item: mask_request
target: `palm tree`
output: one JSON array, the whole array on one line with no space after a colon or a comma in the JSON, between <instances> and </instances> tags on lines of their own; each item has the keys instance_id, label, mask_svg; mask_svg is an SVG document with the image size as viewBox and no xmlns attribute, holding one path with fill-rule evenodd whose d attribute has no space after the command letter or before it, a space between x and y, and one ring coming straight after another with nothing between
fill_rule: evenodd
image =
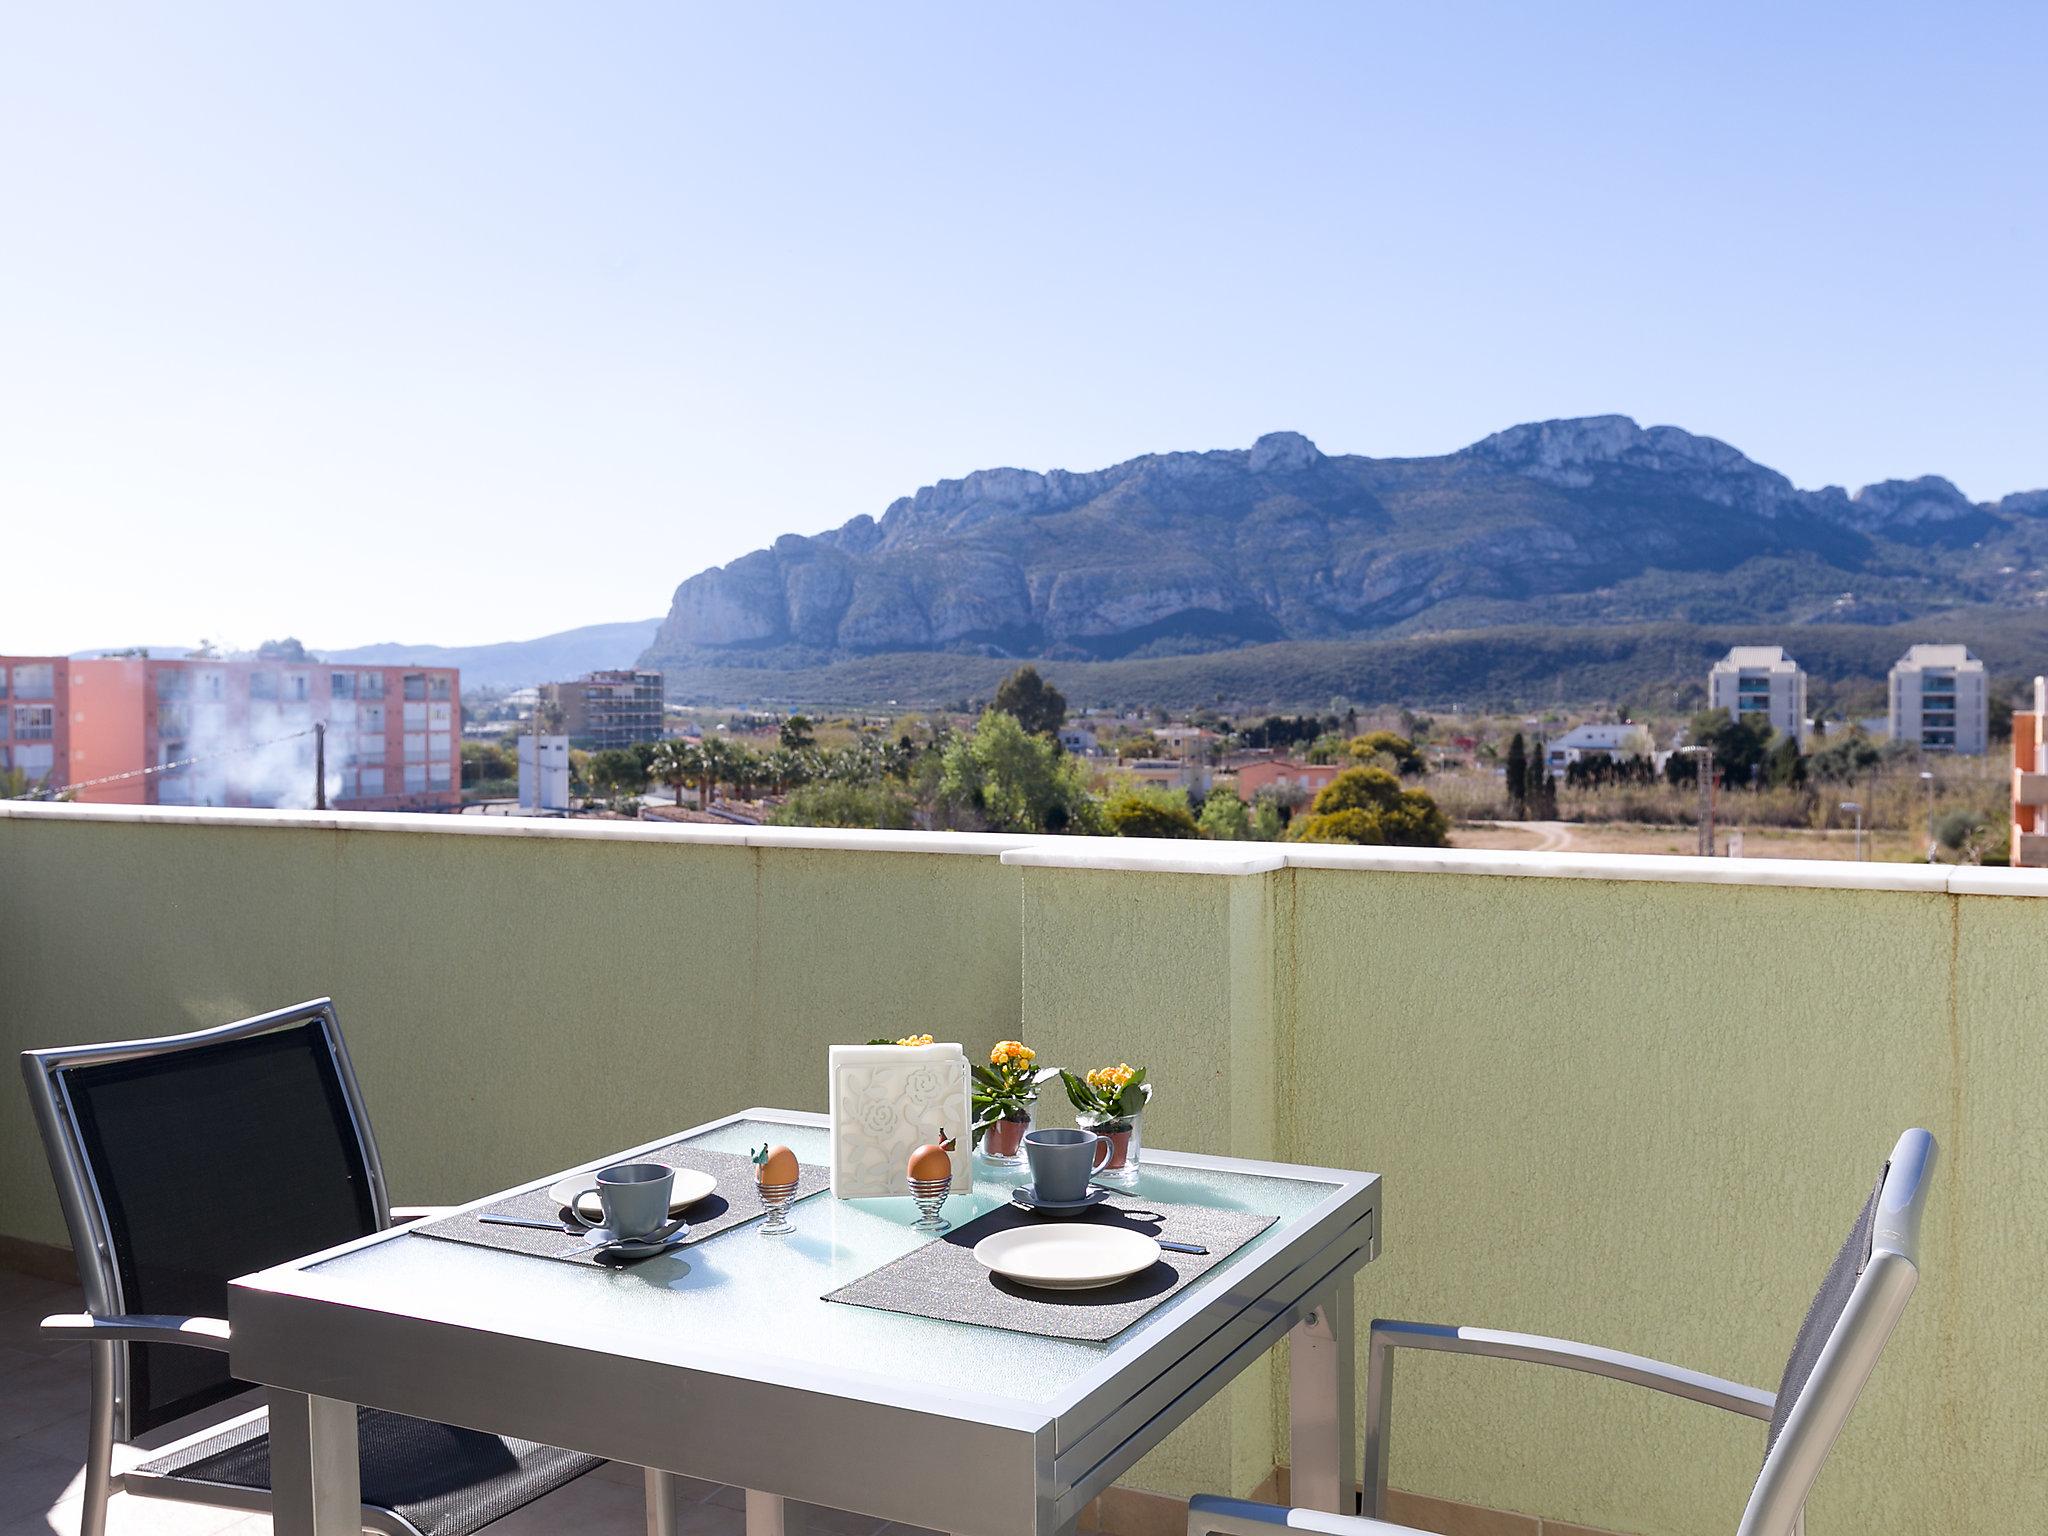
<instances>
[{"instance_id":1,"label":"palm tree","mask_svg":"<svg viewBox=\"0 0 2048 1536\"><path fill-rule=\"evenodd\" d=\"M680 808L682 788L698 781L701 775L698 760L699 750L696 744L682 739L666 739L656 744L650 764L650 774L653 779L669 787L674 794Z\"/></svg>"},{"instance_id":2,"label":"palm tree","mask_svg":"<svg viewBox=\"0 0 2048 1536\"><path fill-rule=\"evenodd\" d=\"M698 750L698 767L702 807L708 809L718 785L729 780L737 761L738 746L724 737L707 735Z\"/></svg>"},{"instance_id":3,"label":"palm tree","mask_svg":"<svg viewBox=\"0 0 2048 1536\"><path fill-rule=\"evenodd\" d=\"M804 752L779 746L765 755L763 769L771 789L778 794L786 793L790 788L804 783L809 776L807 758Z\"/></svg>"}]
</instances>

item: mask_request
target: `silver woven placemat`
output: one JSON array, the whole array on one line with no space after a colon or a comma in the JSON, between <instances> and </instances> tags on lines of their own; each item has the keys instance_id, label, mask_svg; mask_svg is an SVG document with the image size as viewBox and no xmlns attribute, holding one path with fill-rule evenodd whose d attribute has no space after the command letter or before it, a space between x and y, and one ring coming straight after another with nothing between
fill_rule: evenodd
<instances>
[{"instance_id":1,"label":"silver woven placemat","mask_svg":"<svg viewBox=\"0 0 2048 1536\"><path fill-rule=\"evenodd\" d=\"M1023 1287L990 1272L973 1255L975 1244L995 1233L1048 1220L1011 1205L992 1210L826 1295L826 1300L938 1319L1080 1341L1105 1341L1129 1327L1271 1226L1276 1218L1249 1212L1149 1200L1138 1194L1118 1194L1068 1222L1121 1226L1153 1237L1205 1246L1206 1256L1163 1251L1154 1267L1117 1285L1094 1290L1063 1292Z\"/></svg>"},{"instance_id":2,"label":"silver woven placemat","mask_svg":"<svg viewBox=\"0 0 2048 1536\"><path fill-rule=\"evenodd\" d=\"M592 1254L566 1257L588 1238L533 1228L485 1223L478 1219L483 1213L541 1219L556 1219L560 1210L544 1187L448 1217L414 1225L409 1230L414 1234L547 1258L612 1267L633 1261ZM687 1210L691 1234L684 1248L730 1228L762 1217L754 1165L745 1156L699 1148L679 1141L634 1159L707 1172L718 1181L715 1192ZM830 1187L829 1169L805 1163L800 1166L796 1200L801 1201Z\"/></svg>"}]
</instances>

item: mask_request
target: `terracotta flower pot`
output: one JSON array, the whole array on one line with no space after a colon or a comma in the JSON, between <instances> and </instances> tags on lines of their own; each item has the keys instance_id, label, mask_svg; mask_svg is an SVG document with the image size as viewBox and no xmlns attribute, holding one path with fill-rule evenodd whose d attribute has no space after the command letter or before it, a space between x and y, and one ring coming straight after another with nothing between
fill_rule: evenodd
<instances>
[{"instance_id":1,"label":"terracotta flower pot","mask_svg":"<svg viewBox=\"0 0 2048 1536\"><path fill-rule=\"evenodd\" d=\"M997 1120L988 1126L983 1136L982 1147L987 1157L1013 1160L1020 1157L1024 1136L1031 1126L1030 1118L1005 1118Z\"/></svg>"}]
</instances>

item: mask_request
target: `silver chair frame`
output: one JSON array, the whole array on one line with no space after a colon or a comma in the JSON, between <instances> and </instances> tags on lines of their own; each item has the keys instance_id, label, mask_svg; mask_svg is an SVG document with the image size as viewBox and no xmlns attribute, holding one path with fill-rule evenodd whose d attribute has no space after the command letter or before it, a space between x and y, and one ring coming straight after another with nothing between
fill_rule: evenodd
<instances>
[{"instance_id":1,"label":"silver chair frame","mask_svg":"<svg viewBox=\"0 0 2048 1536\"><path fill-rule=\"evenodd\" d=\"M1918 1281L1920 1227L1937 1148L1931 1133L1915 1127L1898 1138L1880 1188L1872 1231L1872 1253L1757 1478L1736 1536L1803 1536L1805 1501ZM1617 1380L1768 1422L1776 1410L1776 1394L1644 1357L1558 1338L1467 1327L1375 1320L1369 1330L1361 1515L1348 1515L1200 1495L1190 1503L1188 1536L1271 1536L1276 1527L1339 1536L1412 1536L1412 1529L1384 1520L1393 1364L1398 1349L1422 1349L1543 1364Z\"/></svg>"},{"instance_id":2,"label":"silver chair frame","mask_svg":"<svg viewBox=\"0 0 2048 1536\"><path fill-rule=\"evenodd\" d=\"M270 1493L133 1470L116 1478L111 1471L113 1444L131 1439L129 1346L138 1343L180 1344L226 1352L230 1343L226 1319L190 1316L128 1314L106 1210L87 1160L66 1077L72 1069L163 1055L311 1024L317 1027L333 1064L368 1178L376 1230L435 1213L435 1207L392 1208L368 1115L331 999L320 998L216 1027L181 1034L90 1046L49 1048L22 1053L23 1075L56 1184L88 1311L46 1318L41 1327L50 1336L82 1339L90 1346L91 1390L81 1536L104 1536L108 1501L114 1491L261 1512L270 1509ZM415 1526L390 1510L364 1505L363 1529L398 1536L419 1536ZM154 1453L161 1457L265 1415L260 1408L186 1437Z\"/></svg>"}]
</instances>

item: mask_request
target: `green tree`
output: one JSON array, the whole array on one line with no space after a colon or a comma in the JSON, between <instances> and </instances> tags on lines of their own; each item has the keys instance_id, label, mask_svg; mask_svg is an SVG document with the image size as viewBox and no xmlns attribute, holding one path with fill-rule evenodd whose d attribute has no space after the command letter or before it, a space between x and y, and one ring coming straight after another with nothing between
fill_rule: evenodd
<instances>
[{"instance_id":1,"label":"green tree","mask_svg":"<svg viewBox=\"0 0 2048 1536\"><path fill-rule=\"evenodd\" d=\"M1211 790L1204 800L1199 821L1200 829L1206 837L1216 840L1248 841L1253 834L1251 813L1233 790L1220 786Z\"/></svg>"},{"instance_id":2,"label":"green tree","mask_svg":"<svg viewBox=\"0 0 2048 1536\"><path fill-rule=\"evenodd\" d=\"M700 782L702 767L698 745L687 740L672 738L657 742L649 768L650 778L669 787L680 807L683 788Z\"/></svg>"},{"instance_id":3,"label":"green tree","mask_svg":"<svg viewBox=\"0 0 2048 1536\"><path fill-rule=\"evenodd\" d=\"M1525 776L1529 814L1532 819L1553 820L1557 818L1557 792L1556 781L1550 771L1547 752L1540 745Z\"/></svg>"},{"instance_id":4,"label":"green tree","mask_svg":"<svg viewBox=\"0 0 2048 1536\"><path fill-rule=\"evenodd\" d=\"M1981 813L1971 809L1958 807L1943 811L1935 820L1933 830L1935 840L1943 847L1953 852L1962 850L1975 838L1981 837L1988 829L1987 818Z\"/></svg>"},{"instance_id":5,"label":"green tree","mask_svg":"<svg viewBox=\"0 0 2048 1536\"><path fill-rule=\"evenodd\" d=\"M1132 786L1113 793L1102 811L1103 820L1109 831L1118 836L1157 838L1198 838L1203 835L1183 793L1150 786Z\"/></svg>"},{"instance_id":6,"label":"green tree","mask_svg":"<svg viewBox=\"0 0 2048 1536\"><path fill-rule=\"evenodd\" d=\"M1767 753L1764 766L1767 781L1773 788L1788 788L1803 785L1807 776L1807 763L1800 751L1797 738L1785 735Z\"/></svg>"},{"instance_id":7,"label":"green tree","mask_svg":"<svg viewBox=\"0 0 2048 1536\"><path fill-rule=\"evenodd\" d=\"M1987 704L1987 734L1989 742L2000 743L2010 741L2012 734L2014 713L2017 707L2012 697L2005 694L1994 693Z\"/></svg>"},{"instance_id":8,"label":"green tree","mask_svg":"<svg viewBox=\"0 0 2048 1536\"><path fill-rule=\"evenodd\" d=\"M778 729L779 746L793 752L808 750L816 744L812 722L804 715L797 713L789 716L782 721Z\"/></svg>"},{"instance_id":9,"label":"green tree","mask_svg":"<svg viewBox=\"0 0 2048 1536\"><path fill-rule=\"evenodd\" d=\"M1067 705L1063 695L1040 677L1035 667L1027 664L1019 668L1000 684L995 694L992 707L1017 719L1027 732L1040 735L1055 735L1065 721Z\"/></svg>"},{"instance_id":10,"label":"green tree","mask_svg":"<svg viewBox=\"0 0 2048 1536\"><path fill-rule=\"evenodd\" d=\"M1882 751L1859 731L1833 738L1828 745L1810 755L1806 764L1809 774L1817 781L1841 783L1851 781L1878 768L1885 761Z\"/></svg>"},{"instance_id":11,"label":"green tree","mask_svg":"<svg viewBox=\"0 0 2048 1536\"><path fill-rule=\"evenodd\" d=\"M724 736L707 733L698 746L700 805L708 810L719 786L730 782L744 748Z\"/></svg>"},{"instance_id":12,"label":"green tree","mask_svg":"<svg viewBox=\"0 0 2048 1536\"><path fill-rule=\"evenodd\" d=\"M1688 738L1693 744L1713 747L1716 771L1722 784L1733 787L1748 787L1753 784L1770 745L1772 727L1751 717L1731 717L1727 709L1714 709L1693 715Z\"/></svg>"},{"instance_id":13,"label":"green tree","mask_svg":"<svg viewBox=\"0 0 2048 1536\"><path fill-rule=\"evenodd\" d=\"M770 819L777 825L854 828L907 829L916 826L915 805L900 787L877 784L833 783L807 784L796 789Z\"/></svg>"},{"instance_id":14,"label":"green tree","mask_svg":"<svg viewBox=\"0 0 2048 1536\"><path fill-rule=\"evenodd\" d=\"M1063 753L1054 741L1028 732L1014 715L992 708L984 712L971 735L953 737L943 752L937 787L937 799L958 821L1001 832L1094 832L1100 825L1099 809L1088 791L1077 760Z\"/></svg>"},{"instance_id":15,"label":"green tree","mask_svg":"<svg viewBox=\"0 0 2048 1536\"><path fill-rule=\"evenodd\" d=\"M1348 750L1351 758L1362 765L1369 765L1378 757L1383 755L1393 760L1398 773L1405 776L1422 774L1426 769L1425 761L1411 740L1388 730L1378 730L1352 738Z\"/></svg>"},{"instance_id":16,"label":"green tree","mask_svg":"<svg viewBox=\"0 0 2048 1536\"><path fill-rule=\"evenodd\" d=\"M501 744L466 739L461 746L461 788L474 789L483 784L497 784L517 777L517 757Z\"/></svg>"},{"instance_id":17,"label":"green tree","mask_svg":"<svg viewBox=\"0 0 2048 1536\"><path fill-rule=\"evenodd\" d=\"M1445 846L1449 822L1426 791L1401 788L1397 777L1380 768L1353 768L1340 774L1315 798L1311 815L1295 823L1289 834L1295 841L1340 842L1372 845Z\"/></svg>"},{"instance_id":18,"label":"green tree","mask_svg":"<svg viewBox=\"0 0 2048 1536\"><path fill-rule=\"evenodd\" d=\"M1251 834L1256 841L1278 841L1285 835L1288 818L1276 799L1262 795L1255 800L1251 820Z\"/></svg>"},{"instance_id":19,"label":"green tree","mask_svg":"<svg viewBox=\"0 0 2048 1536\"><path fill-rule=\"evenodd\" d=\"M1513 737L1508 747L1505 770L1505 786L1513 817L1519 819L1527 818L1528 762L1526 743L1523 736L1518 730Z\"/></svg>"},{"instance_id":20,"label":"green tree","mask_svg":"<svg viewBox=\"0 0 2048 1536\"><path fill-rule=\"evenodd\" d=\"M636 755L626 749L607 749L591 755L584 772L585 781L614 808L645 789L647 780Z\"/></svg>"}]
</instances>

